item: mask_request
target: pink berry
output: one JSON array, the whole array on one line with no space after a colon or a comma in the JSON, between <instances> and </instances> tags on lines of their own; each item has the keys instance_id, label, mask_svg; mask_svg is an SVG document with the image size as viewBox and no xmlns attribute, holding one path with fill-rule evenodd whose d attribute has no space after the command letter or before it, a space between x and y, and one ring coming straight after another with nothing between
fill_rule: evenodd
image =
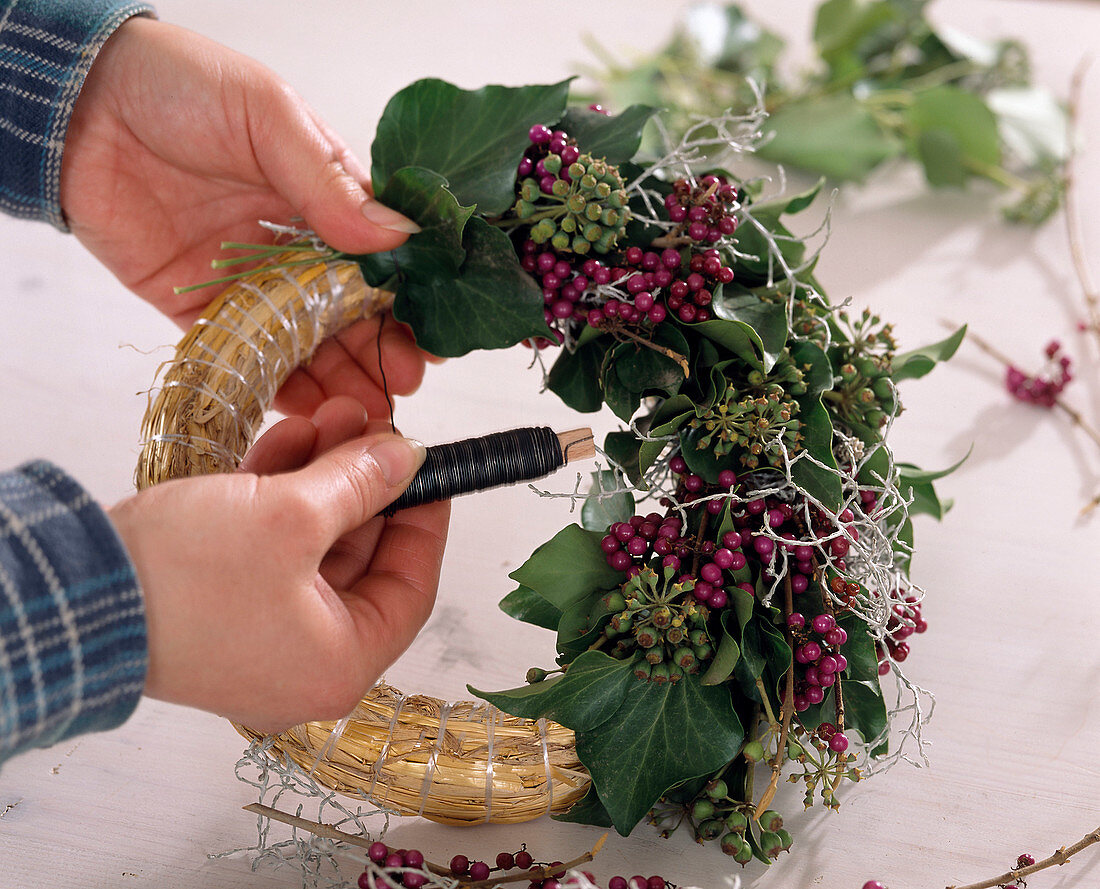
<instances>
[{"instance_id":1,"label":"pink berry","mask_svg":"<svg viewBox=\"0 0 1100 889\"><path fill-rule=\"evenodd\" d=\"M833 752L842 753L846 751L849 745L847 737L842 732L838 732L829 739L829 747Z\"/></svg>"},{"instance_id":2,"label":"pink berry","mask_svg":"<svg viewBox=\"0 0 1100 889\"><path fill-rule=\"evenodd\" d=\"M382 842L373 842L368 849L368 856L370 860L376 863L382 863L389 853L388 847Z\"/></svg>"},{"instance_id":3,"label":"pink berry","mask_svg":"<svg viewBox=\"0 0 1100 889\"><path fill-rule=\"evenodd\" d=\"M471 879L475 881L488 879L490 872L490 867L485 862L479 861L474 861L469 866L469 874Z\"/></svg>"},{"instance_id":4,"label":"pink berry","mask_svg":"<svg viewBox=\"0 0 1100 889\"><path fill-rule=\"evenodd\" d=\"M871 880L864 883L862 889L888 889L884 884L877 880Z\"/></svg>"}]
</instances>

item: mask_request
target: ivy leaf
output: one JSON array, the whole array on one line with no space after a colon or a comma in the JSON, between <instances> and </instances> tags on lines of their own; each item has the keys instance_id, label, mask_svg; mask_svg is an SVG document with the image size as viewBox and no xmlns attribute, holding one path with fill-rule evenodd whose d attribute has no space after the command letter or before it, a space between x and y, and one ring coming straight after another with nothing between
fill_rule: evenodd
<instances>
[{"instance_id":1,"label":"ivy leaf","mask_svg":"<svg viewBox=\"0 0 1100 889\"><path fill-rule=\"evenodd\" d=\"M531 589L522 585L502 599L499 604L502 611L517 620L551 630L556 630L562 617L562 611Z\"/></svg>"},{"instance_id":2,"label":"ivy leaf","mask_svg":"<svg viewBox=\"0 0 1100 889\"><path fill-rule=\"evenodd\" d=\"M675 684L631 681L625 696L613 717L602 723L597 730L577 731L576 742L578 756L590 773L597 792L617 831L626 837L662 795L677 784L710 773L731 760L739 749L745 734L725 686L703 686L696 676L688 675Z\"/></svg>"},{"instance_id":3,"label":"ivy leaf","mask_svg":"<svg viewBox=\"0 0 1100 889\"><path fill-rule=\"evenodd\" d=\"M526 719L549 718L577 732L594 730L611 719L624 701L629 700L629 691L641 684L633 677L633 664L628 660L618 660L600 651L589 651L578 656L563 674L534 684L497 692L480 691L468 685L469 691L507 713Z\"/></svg>"},{"instance_id":4,"label":"ivy leaf","mask_svg":"<svg viewBox=\"0 0 1100 889\"><path fill-rule=\"evenodd\" d=\"M437 356L456 357L477 349L507 348L527 338L547 334L541 289L522 268L507 235L475 216L467 222L463 243L467 255L457 277L443 267L419 268L402 281L395 295L394 316L412 327L419 346Z\"/></svg>"},{"instance_id":5,"label":"ivy leaf","mask_svg":"<svg viewBox=\"0 0 1100 889\"><path fill-rule=\"evenodd\" d=\"M574 523L560 530L551 540L538 547L525 563L509 575L512 579L536 592L552 605L563 611L595 590L609 590L617 588L623 576L608 565L599 543L604 534L585 530Z\"/></svg>"},{"instance_id":6,"label":"ivy leaf","mask_svg":"<svg viewBox=\"0 0 1100 889\"><path fill-rule=\"evenodd\" d=\"M585 500L581 510L582 525L586 530L603 532L614 523L627 521L634 515L635 501L630 491L622 490L623 482L621 475L613 470L601 470L593 473L593 481L589 496ZM616 491L609 495L601 492Z\"/></svg>"},{"instance_id":7,"label":"ivy leaf","mask_svg":"<svg viewBox=\"0 0 1100 889\"><path fill-rule=\"evenodd\" d=\"M602 409L604 397L600 384L599 372L605 358L607 347L603 341L594 340L577 347L575 351L562 350L552 367L548 376L548 388L559 396L566 405L580 412L594 412Z\"/></svg>"},{"instance_id":8,"label":"ivy leaf","mask_svg":"<svg viewBox=\"0 0 1100 889\"><path fill-rule=\"evenodd\" d=\"M753 366L768 372L772 369L786 343L788 329L785 309L781 304L764 301L750 291L723 285L716 290L712 303L712 309L717 319L688 326L726 348Z\"/></svg>"},{"instance_id":9,"label":"ivy leaf","mask_svg":"<svg viewBox=\"0 0 1100 889\"><path fill-rule=\"evenodd\" d=\"M641 485L643 468L639 467L639 451L642 443L632 432L614 431L607 434L604 441L604 450L608 457L624 470L631 483L636 486Z\"/></svg>"},{"instance_id":10,"label":"ivy leaf","mask_svg":"<svg viewBox=\"0 0 1100 889\"><path fill-rule=\"evenodd\" d=\"M560 655L559 663L572 661L590 648L610 619L611 615L603 599L608 594L601 590L597 590L573 604L563 612L557 631L556 647Z\"/></svg>"},{"instance_id":11,"label":"ivy leaf","mask_svg":"<svg viewBox=\"0 0 1100 889\"><path fill-rule=\"evenodd\" d=\"M700 681L704 686L717 685L726 681L732 673L740 657L740 647L737 640L731 632L728 624L730 620L730 609L725 609L721 617L721 625L722 635L715 654L708 669L702 676Z\"/></svg>"},{"instance_id":12,"label":"ivy leaf","mask_svg":"<svg viewBox=\"0 0 1100 889\"><path fill-rule=\"evenodd\" d=\"M447 186L446 178L433 171L418 167L403 167L393 174L379 198L386 205L401 212L418 223L422 229L396 249L385 253L368 254L356 257L367 282L373 286L379 286L399 272L414 277L418 275L428 276L433 270L442 275L456 276L467 254L463 246L463 231L475 208L461 206Z\"/></svg>"},{"instance_id":13,"label":"ivy leaf","mask_svg":"<svg viewBox=\"0 0 1100 889\"><path fill-rule=\"evenodd\" d=\"M967 328L965 324L948 337L936 343L897 355L892 360L889 373L891 378L895 383L907 379L913 379L922 377L932 370L937 362L947 360L954 355L965 336Z\"/></svg>"},{"instance_id":14,"label":"ivy leaf","mask_svg":"<svg viewBox=\"0 0 1100 889\"><path fill-rule=\"evenodd\" d=\"M1001 152L996 118L982 99L976 94L955 86L941 85L919 93L905 112L907 124L912 133L915 154L925 165L925 172L930 184L960 185L970 173L1000 164Z\"/></svg>"},{"instance_id":15,"label":"ivy leaf","mask_svg":"<svg viewBox=\"0 0 1100 889\"><path fill-rule=\"evenodd\" d=\"M837 620L838 625L847 632L847 640L840 650L848 662L845 674L848 680L878 683L878 658L866 623L854 614L848 613L840 616Z\"/></svg>"},{"instance_id":16,"label":"ivy leaf","mask_svg":"<svg viewBox=\"0 0 1100 889\"><path fill-rule=\"evenodd\" d=\"M476 204L480 215L500 215L514 203L514 172L528 143L527 134L532 124L557 122L565 111L569 82L521 87L487 86L472 92L438 79L422 79L405 88L391 98L379 122L371 149L372 165L371 177L376 187L384 190L393 174L402 167L411 165L430 169L447 178L460 204Z\"/></svg>"},{"instance_id":17,"label":"ivy leaf","mask_svg":"<svg viewBox=\"0 0 1100 889\"><path fill-rule=\"evenodd\" d=\"M767 160L800 168L840 181L863 181L870 172L885 161L901 153L902 144L878 125L870 111L851 94L843 93L792 102L779 108L769 118L765 127L775 135L755 152Z\"/></svg>"},{"instance_id":18,"label":"ivy leaf","mask_svg":"<svg viewBox=\"0 0 1100 889\"><path fill-rule=\"evenodd\" d=\"M961 146L951 133L941 130L933 130L920 133L916 138L915 147L916 156L924 168L925 176L929 184L935 187L963 187L970 174L967 169Z\"/></svg>"},{"instance_id":19,"label":"ivy leaf","mask_svg":"<svg viewBox=\"0 0 1100 889\"><path fill-rule=\"evenodd\" d=\"M797 397L804 449L818 464L806 459L797 459L791 466L792 479L827 508L838 509L843 496L841 479L834 471L837 467L833 451L833 430L831 416L821 401L820 392L832 387L832 371L828 358L818 346L808 342L800 342L793 345L790 351L792 359L804 369L804 380L808 389L807 394Z\"/></svg>"},{"instance_id":20,"label":"ivy leaf","mask_svg":"<svg viewBox=\"0 0 1100 889\"><path fill-rule=\"evenodd\" d=\"M576 140L581 151L595 158L604 158L611 164L618 165L631 160L637 152L641 143L643 128L658 109L647 105L636 104L629 107L619 115L611 116L587 109L569 108L562 119L560 127Z\"/></svg>"},{"instance_id":21,"label":"ivy leaf","mask_svg":"<svg viewBox=\"0 0 1100 889\"><path fill-rule=\"evenodd\" d=\"M846 727L858 731L865 741L869 742L880 736L886 729L888 721L887 709L877 677L874 681L842 681ZM879 755L886 752L887 745L884 741L872 751L872 755Z\"/></svg>"},{"instance_id":22,"label":"ivy leaf","mask_svg":"<svg viewBox=\"0 0 1100 889\"><path fill-rule=\"evenodd\" d=\"M568 822L585 824L608 828L613 826L610 816L600 800L594 786L590 785L585 795L566 812L551 815L552 819L561 822Z\"/></svg>"},{"instance_id":23,"label":"ivy leaf","mask_svg":"<svg viewBox=\"0 0 1100 889\"><path fill-rule=\"evenodd\" d=\"M782 634L766 619L755 616L742 627L741 656L735 668L735 675L742 690L751 700L760 701L760 694L755 682L769 669L773 678L777 680L782 677L791 664L791 650Z\"/></svg>"},{"instance_id":24,"label":"ivy leaf","mask_svg":"<svg viewBox=\"0 0 1100 889\"><path fill-rule=\"evenodd\" d=\"M639 343L622 343L611 355L620 382L631 392L644 393L659 392L669 396L675 395L686 376L680 361L661 351ZM674 326L665 325L656 329L652 336L652 344L682 359L686 359L689 353L688 343L684 337Z\"/></svg>"},{"instance_id":25,"label":"ivy leaf","mask_svg":"<svg viewBox=\"0 0 1100 889\"><path fill-rule=\"evenodd\" d=\"M679 429L694 413L692 400L687 395L677 395L672 398L666 399L654 415L648 431L650 438L660 439L665 436L674 436ZM647 440L640 443L638 459L640 471L644 473L652 466L668 446L668 442L663 440Z\"/></svg>"}]
</instances>

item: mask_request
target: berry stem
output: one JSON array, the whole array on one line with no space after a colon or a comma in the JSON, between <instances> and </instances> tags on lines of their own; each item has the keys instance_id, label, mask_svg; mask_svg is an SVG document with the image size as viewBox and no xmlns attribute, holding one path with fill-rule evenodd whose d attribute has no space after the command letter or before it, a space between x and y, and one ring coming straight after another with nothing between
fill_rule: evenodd
<instances>
[{"instance_id":1,"label":"berry stem","mask_svg":"<svg viewBox=\"0 0 1100 889\"><path fill-rule=\"evenodd\" d=\"M1011 870L994 877L964 885L950 885L945 889L990 889L1030 875L1041 870L1056 866L1064 865L1074 855L1088 847L1100 842L1100 826L1086 835L1079 841L1068 847L1062 846L1047 858L1027 866Z\"/></svg>"},{"instance_id":2,"label":"berry stem","mask_svg":"<svg viewBox=\"0 0 1100 889\"><path fill-rule=\"evenodd\" d=\"M794 661L793 657L794 645L792 629L785 619L793 612L793 593L789 572L784 579L784 601L783 605L785 632L788 645L792 653L791 660L786 672L786 680L781 713L781 725L776 754L771 764L771 777L768 786L763 793L754 813L754 819L758 822L760 817L767 809L777 791L785 756L787 739L794 710Z\"/></svg>"},{"instance_id":3,"label":"berry stem","mask_svg":"<svg viewBox=\"0 0 1100 889\"><path fill-rule=\"evenodd\" d=\"M258 803L243 806L243 810L301 829L318 836L367 849L371 847L374 842L361 836L347 833L325 824L307 820ZM432 873L441 876L451 876L451 870L440 865L425 861L423 867Z\"/></svg>"},{"instance_id":4,"label":"berry stem","mask_svg":"<svg viewBox=\"0 0 1100 889\"><path fill-rule=\"evenodd\" d=\"M633 332L617 321L613 324L606 320L601 324L600 329L609 331L615 336L621 336L653 350L669 358L678 364L683 371L686 379L690 376L690 369L687 359L682 355L669 348L657 344Z\"/></svg>"},{"instance_id":5,"label":"berry stem","mask_svg":"<svg viewBox=\"0 0 1100 889\"><path fill-rule=\"evenodd\" d=\"M1061 397L1055 397L1054 405L1068 416L1073 424L1095 443L1100 447L1100 432L1088 422L1080 412L1068 404ZM968 328L967 339L981 351L1008 367L1014 363L1007 356L982 337ZM1080 515L1087 514L1100 505L1100 492L1084 505ZM952 327L946 320L941 323L948 327Z\"/></svg>"},{"instance_id":6,"label":"berry stem","mask_svg":"<svg viewBox=\"0 0 1100 889\"><path fill-rule=\"evenodd\" d=\"M531 881L560 876L564 874L570 869L593 860L606 841L608 835L606 831L597 841L591 850L572 860L556 866L546 865L539 865L511 875L503 875L486 880L476 881L459 880L459 885L471 889L482 889L510 882ZM451 875L449 870L446 875Z\"/></svg>"}]
</instances>

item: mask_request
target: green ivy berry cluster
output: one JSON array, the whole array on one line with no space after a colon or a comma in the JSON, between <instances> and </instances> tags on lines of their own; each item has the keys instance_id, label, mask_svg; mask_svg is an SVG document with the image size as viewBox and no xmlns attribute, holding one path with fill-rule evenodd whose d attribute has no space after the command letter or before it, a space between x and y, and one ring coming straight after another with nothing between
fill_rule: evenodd
<instances>
[{"instance_id":1,"label":"green ivy berry cluster","mask_svg":"<svg viewBox=\"0 0 1100 889\"><path fill-rule=\"evenodd\" d=\"M650 568L644 568L622 585L621 592L612 593L604 599L609 611L615 611L604 632L617 641L610 654L617 659L636 657L634 674L637 679L656 683L677 682L686 674L695 674L714 652L707 629L708 609L692 598L693 580L674 581L676 571L665 567L662 579Z\"/></svg>"},{"instance_id":2,"label":"green ivy berry cluster","mask_svg":"<svg viewBox=\"0 0 1100 889\"><path fill-rule=\"evenodd\" d=\"M838 323L847 329L847 337L832 348L830 357L838 371L832 390L823 396L832 402L838 414L850 424L876 430L884 425L889 418L902 410L891 378L893 357L896 347L891 325L882 323L878 316L865 309L858 319L853 320L844 312L838 313Z\"/></svg>"},{"instance_id":3,"label":"green ivy berry cluster","mask_svg":"<svg viewBox=\"0 0 1100 889\"><path fill-rule=\"evenodd\" d=\"M767 376L758 370L749 371L743 386L730 381L725 391L708 411L690 421L688 426L701 432L696 441L696 450L711 449L719 459L737 450L742 467L756 470L762 463L782 469L784 448L792 456L802 449L801 424L797 417L800 407L796 399L807 391L802 371L786 353Z\"/></svg>"}]
</instances>

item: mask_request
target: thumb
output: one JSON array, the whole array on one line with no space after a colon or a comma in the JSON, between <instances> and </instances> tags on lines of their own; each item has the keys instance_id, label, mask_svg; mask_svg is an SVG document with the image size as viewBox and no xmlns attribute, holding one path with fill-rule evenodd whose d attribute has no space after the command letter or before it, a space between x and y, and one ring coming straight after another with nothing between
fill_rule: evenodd
<instances>
[{"instance_id":1,"label":"thumb","mask_svg":"<svg viewBox=\"0 0 1100 889\"><path fill-rule=\"evenodd\" d=\"M330 544L345 534L361 526L377 515L405 490L424 461L426 453L424 445L417 441L390 434L381 434L349 441L326 453L300 470L275 477L271 480L294 489L298 500L305 496L321 532Z\"/></svg>"},{"instance_id":2,"label":"thumb","mask_svg":"<svg viewBox=\"0 0 1100 889\"><path fill-rule=\"evenodd\" d=\"M350 151L316 118L304 101L284 84L268 96L275 107L251 119L259 120L252 137L256 159L272 186L305 220L324 241L337 249L352 253L378 252L394 249L420 228L415 222L375 200L353 174L363 170Z\"/></svg>"}]
</instances>

